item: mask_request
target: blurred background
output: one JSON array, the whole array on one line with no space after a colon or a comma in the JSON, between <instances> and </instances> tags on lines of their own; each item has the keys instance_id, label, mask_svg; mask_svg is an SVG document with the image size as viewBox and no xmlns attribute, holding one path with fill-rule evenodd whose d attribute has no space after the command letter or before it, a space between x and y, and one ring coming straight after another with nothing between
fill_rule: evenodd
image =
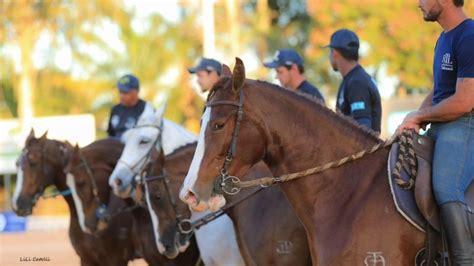
<instances>
[{"instance_id":1,"label":"blurred background","mask_svg":"<svg viewBox=\"0 0 474 266\"><path fill-rule=\"evenodd\" d=\"M320 89L332 108L341 77L331 69L327 49L323 49L334 31L343 27L354 30L361 39L361 63L376 80L383 99L382 137L390 136L406 112L416 108L431 86L433 49L441 28L435 23L425 23L415 0L343 0L335 1L313 0L111 0L51 0L47 1L23 0L0 0L0 185L0 211L10 211L9 200L15 180L15 161L31 128L35 128L37 137L48 130L48 137L76 142L83 146L105 135L110 108L118 102L117 79L124 74L133 73L141 80L140 97L158 106L167 101L166 117L185 126L192 131L197 132L203 103L195 78L186 71L203 56L212 57L232 66L236 55L241 57L246 65L247 77L277 82L275 73L264 68L262 62L270 59L278 48L292 47L304 56L307 79ZM55 204L39 204L33 215L65 215L68 211L59 198ZM474 1L467 0L464 8L470 17L474 16Z\"/></svg>"}]
</instances>

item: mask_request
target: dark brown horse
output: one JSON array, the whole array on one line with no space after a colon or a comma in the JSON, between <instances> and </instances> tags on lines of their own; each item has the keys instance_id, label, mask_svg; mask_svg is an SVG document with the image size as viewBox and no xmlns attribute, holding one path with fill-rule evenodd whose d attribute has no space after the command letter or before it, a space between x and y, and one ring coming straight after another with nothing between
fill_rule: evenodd
<instances>
[{"instance_id":1,"label":"dark brown horse","mask_svg":"<svg viewBox=\"0 0 474 266\"><path fill-rule=\"evenodd\" d=\"M231 208L227 212L234 223L240 250L246 265L311 265L311 260L304 229L296 217L280 189L276 186L257 193ZM189 207L178 199L178 193L191 162L196 148L196 144L190 144L179 149L164 158L160 157L163 162L158 159L153 162L153 170L148 178L144 180L148 201L155 212L159 221L160 235L168 239L179 234L176 222L178 214L181 219L190 217ZM254 167L246 178L250 179L271 174L267 167L262 162ZM242 195L230 197L231 201L240 199ZM180 246L174 243L167 243L167 246Z\"/></svg>"},{"instance_id":2,"label":"dark brown horse","mask_svg":"<svg viewBox=\"0 0 474 266\"><path fill-rule=\"evenodd\" d=\"M242 62L238 58L231 78L223 78L214 87L208 100L208 107L203 116L203 124L197 150L181 193L183 201L198 209L215 209L224 205L225 201L213 184L223 168L225 158L232 152L228 173L233 176L243 176L251 166L262 159L270 168L274 176L298 172L348 156L381 142L374 134L358 126L350 120L332 111L314 100L265 82L245 79L245 70ZM417 251L424 245L424 235L399 215L392 201L387 176L387 165L388 149L385 148L357 160L321 173L297 179L280 185L305 228L309 241L313 263L317 265L383 265L412 265ZM237 122L239 106L243 106L235 147L231 145Z\"/></svg>"},{"instance_id":3,"label":"dark brown horse","mask_svg":"<svg viewBox=\"0 0 474 266\"><path fill-rule=\"evenodd\" d=\"M108 139L95 142L93 147L88 146L82 149L76 147L72 153L68 164L65 169L67 176L67 184L71 188L75 203L82 212L78 216L84 220L83 224L86 229L93 231L106 221L103 221L98 214L103 207L104 203L109 202L109 198L117 198L108 184L108 179L114 168L123 150L123 144L117 140ZM140 252L149 265L192 265L198 260L199 255L195 241L192 239L191 244L186 251L175 258L169 259L159 253L156 247L152 224L150 215L145 206L138 206L131 211L135 204L132 199L128 199L127 205L131 212L126 212L133 217L133 239L129 239L130 243L135 243L139 248ZM109 204L105 217L114 217L122 211Z\"/></svg>"},{"instance_id":4,"label":"dark brown horse","mask_svg":"<svg viewBox=\"0 0 474 266\"><path fill-rule=\"evenodd\" d=\"M34 132L32 131L27 139L21 156L18 161L18 170L16 191L13 200L13 208L18 215L25 216L30 215L37 199L41 196L47 186L54 185L60 191L66 191L68 188L66 184L66 177L64 173L64 168L68 161L69 156L72 150L72 145L54 140L47 139L45 134L39 138L34 138ZM111 221L110 225L101 235L93 235L83 232L81 229L72 196L68 195L63 197L68 205L70 213L70 220L69 235L72 246L80 258L82 265L127 265L128 261L134 259L135 254L134 249L130 241L132 220L130 215L122 214Z\"/></svg>"}]
</instances>

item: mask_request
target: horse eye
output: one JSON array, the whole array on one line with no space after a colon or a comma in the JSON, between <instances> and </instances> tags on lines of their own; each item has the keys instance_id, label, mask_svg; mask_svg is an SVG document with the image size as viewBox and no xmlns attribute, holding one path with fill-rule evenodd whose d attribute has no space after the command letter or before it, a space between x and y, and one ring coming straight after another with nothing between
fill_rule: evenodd
<instances>
[{"instance_id":1,"label":"horse eye","mask_svg":"<svg viewBox=\"0 0 474 266\"><path fill-rule=\"evenodd\" d=\"M215 125L214 123L213 129L214 131L221 130L224 126L226 124L222 123L216 123Z\"/></svg>"},{"instance_id":2,"label":"horse eye","mask_svg":"<svg viewBox=\"0 0 474 266\"><path fill-rule=\"evenodd\" d=\"M141 145L146 144L150 142L150 139L143 139L141 140L140 140L139 144Z\"/></svg>"},{"instance_id":3,"label":"horse eye","mask_svg":"<svg viewBox=\"0 0 474 266\"><path fill-rule=\"evenodd\" d=\"M156 194L155 197L156 200L161 200L161 195L160 194Z\"/></svg>"}]
</instances>

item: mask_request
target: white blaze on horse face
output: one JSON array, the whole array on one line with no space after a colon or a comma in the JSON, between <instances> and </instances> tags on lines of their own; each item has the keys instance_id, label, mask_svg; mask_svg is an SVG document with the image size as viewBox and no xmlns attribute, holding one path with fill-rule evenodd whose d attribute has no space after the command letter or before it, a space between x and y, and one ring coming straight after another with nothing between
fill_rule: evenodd
<instances>
[{"instance_id":1,"label":"white blaze on horse face","mask_svg":"<svg viewBox=\"0 0 474 266\"><path fill-rule=\"evenodd\" d=\"M180 199L186 203L186 197L189 191L193 191L193 187L194 187L197 180L200 167L204 155L205 147L205 134L210 118L211 111L211 107L207 107L202 117L201 129L199 134L197 147L192 161L186 177L185 177L182 189L180 191Z\"/></svg>"},{"instance_id":2,"label":"white blaze on horse face","mask_svg":"<svg viewBox=\"0 0 474 266\"><path fill-rule=\"evenodd\" d=\"M160 129L151 125L142 127L134 128L127 131L127 136L125 146L121 156L116 166L109 179L109 185L114 189L114 193L119 196L125 198L130 197L130 194L133 190L132 185L132 181L135 176L141 173L141 172L145 166L148 159L148 155L155 143L158 148L161 146L161 141L156 139L160 137ZM121 183L120 186L116 184L116 179L120 179Z\"/></svg>"},{"instance_id":3,"label":"white blaze on horse face","mask_svg":"<svg viewBox=\"0 0 474 266\"><path fill-rule=\"evenodd\" d=\"M22 190L23 185L23 181L24 177L22 168L19 166L17 172L17 177L14 194L12 200L12 206L13 210L17 210L18 208L17 202L19 197Z\"/></svg>"},{"instance_id":4,"label":"white blaze on horse face","mask_svg":"<svg viewBox=\"0 0 474 266\"><path fill-rule=\"evenodd\" d=\"M74 202L78 218L79 224L83 232L88 233L90 233L90 231L85 225L85 214L84 214L82 202L77 192L75 184L75 180L74 176L70 173L67 173L66 178L66 183L70 190L73 197Z\"/></svg>"},{"instance_id":5,"label":"white blaze on horse face","mask_svg":"<svg viewBox=\"0 0 474 266\"><path fill-rule=\"evenodd\" d=\"M155 238L155 243L160 254L164 255L166 250L162 243L161 243L159 231L159 219L157 214L153 208L152 205L150 197L150 193L148 187L147 182L144 182L145 188L146 201L147 205L151 218L153 226L153 231Z\"/></svg>"}]
</instances>

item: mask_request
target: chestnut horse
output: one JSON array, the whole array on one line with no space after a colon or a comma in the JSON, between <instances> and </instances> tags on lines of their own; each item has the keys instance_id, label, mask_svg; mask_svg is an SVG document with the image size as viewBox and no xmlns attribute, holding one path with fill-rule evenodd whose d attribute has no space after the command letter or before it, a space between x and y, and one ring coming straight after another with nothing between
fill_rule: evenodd
<instances>
[{"instance_id":1,"label":"chestnut horse","mask_svg":"<svg viewBox=\"0 0 474 266\"><path fill-rule=\"evenodd\" d=\"M109 139L94 142L94 144L86 147L81 150L76 146L65 169L67 176L67 184L71 188L72 194L78 210L78 216L85 220L81 225L85 225L87 230L93 230L99 227L104 221L98 217L104 202L109 202L108 197L112 198L116 197L108 183L108 178L112 172L123 149L123 144L117 140ZM150 215L144 206L135 207L133 200L129 200L127 209L118 210L112 206L108 206L108 209L116 210L115 213L106 213L105 217L113 218L123 210L131 210L134 219L133 228L134 238L129 240L139 247L141 253L149 265L192 265L198 260L199 255L195 241L192 238L191 245L184 253L169 259L161 255L156 248L152 225Z\"/></svg>"},{"instance_id":2,"label":"chestnut horse","mask_svg":"<svg viewBox=\"0 0 474 266\"><path fill-rule=\"evenodd\" d=\"M244 64L237 58L232 77L222 78L214 87L208 99L207 108L202 119L202 126L197 149L180 195L194 210L217 209L225 205L225 198L219 194L220 189L215 187L216 177L220 181L222 175L243 176L251 166L262 159L270 168L275 177L312 168L359 152L381 142L372 132L364 129L342 115L332 111L313 99L262 81L246 80ZM408 223L397 211L393 202L387 178L387 167L388 147L360 159L323 172L283 183L282 189L306 230L314 265L410 265L414 263L415 255L424 245L424 234ZM225 157L232 161L224 166Z\"/></svg>"},{"instance_id":3,"label":"chestnut horse","mask_svg":"<svg viewBox=\"0 0 474 266\"><path fill-rule=\"evenodd\" d=\"M234 223L240 250L246 265L311 265L311 260L304 229L296 217L280 189L276 186L264 190L245 198L238 204L230 208L226 211ZM160 235L169 239L173 236L179 235L178 227L176 221L180 219L189 218L191 214L187 205L178 200L178 193L191 162L196 148L196 144L190 144L175 151L166 157L160 156L153 163L153 168L148 177L143 180L146 190L147 201L150 210L155 212L158 220ZM247 178L253 178L271 174L265 164L261 163L253 167ZM230 200L238 200L244 195L232 196Z\"/></svg>"},{"instance_id":4,"label":"chestnut horse","mask_svg":"<svg viewBox=\"0 0 474 266\"><path fill-rule=\"evenodd\" d=\"M59 191L64 191L68 190L64 170L73 147L70 144L48 139L45 134L39 138L35 138L33 129L27 139L21 155L18 161L18 168L16 189L12 201L14 211L21 216L25 216L30 215L37 200L43 193L46 186L55 185ZM66 194L64 198L69 208L70 215L69 238L74 249L80 258L81 265L127 265L128 261L135 259L135 250L129 239L133 236L130 228L132 224L131 216L124 213L111 220L108 228L100 234L94 235L83 232L81 228L72 196ZM117 200L112 204L120 208L124 205L120 199L115 198Z\"/></svg>"}]
</instances>

